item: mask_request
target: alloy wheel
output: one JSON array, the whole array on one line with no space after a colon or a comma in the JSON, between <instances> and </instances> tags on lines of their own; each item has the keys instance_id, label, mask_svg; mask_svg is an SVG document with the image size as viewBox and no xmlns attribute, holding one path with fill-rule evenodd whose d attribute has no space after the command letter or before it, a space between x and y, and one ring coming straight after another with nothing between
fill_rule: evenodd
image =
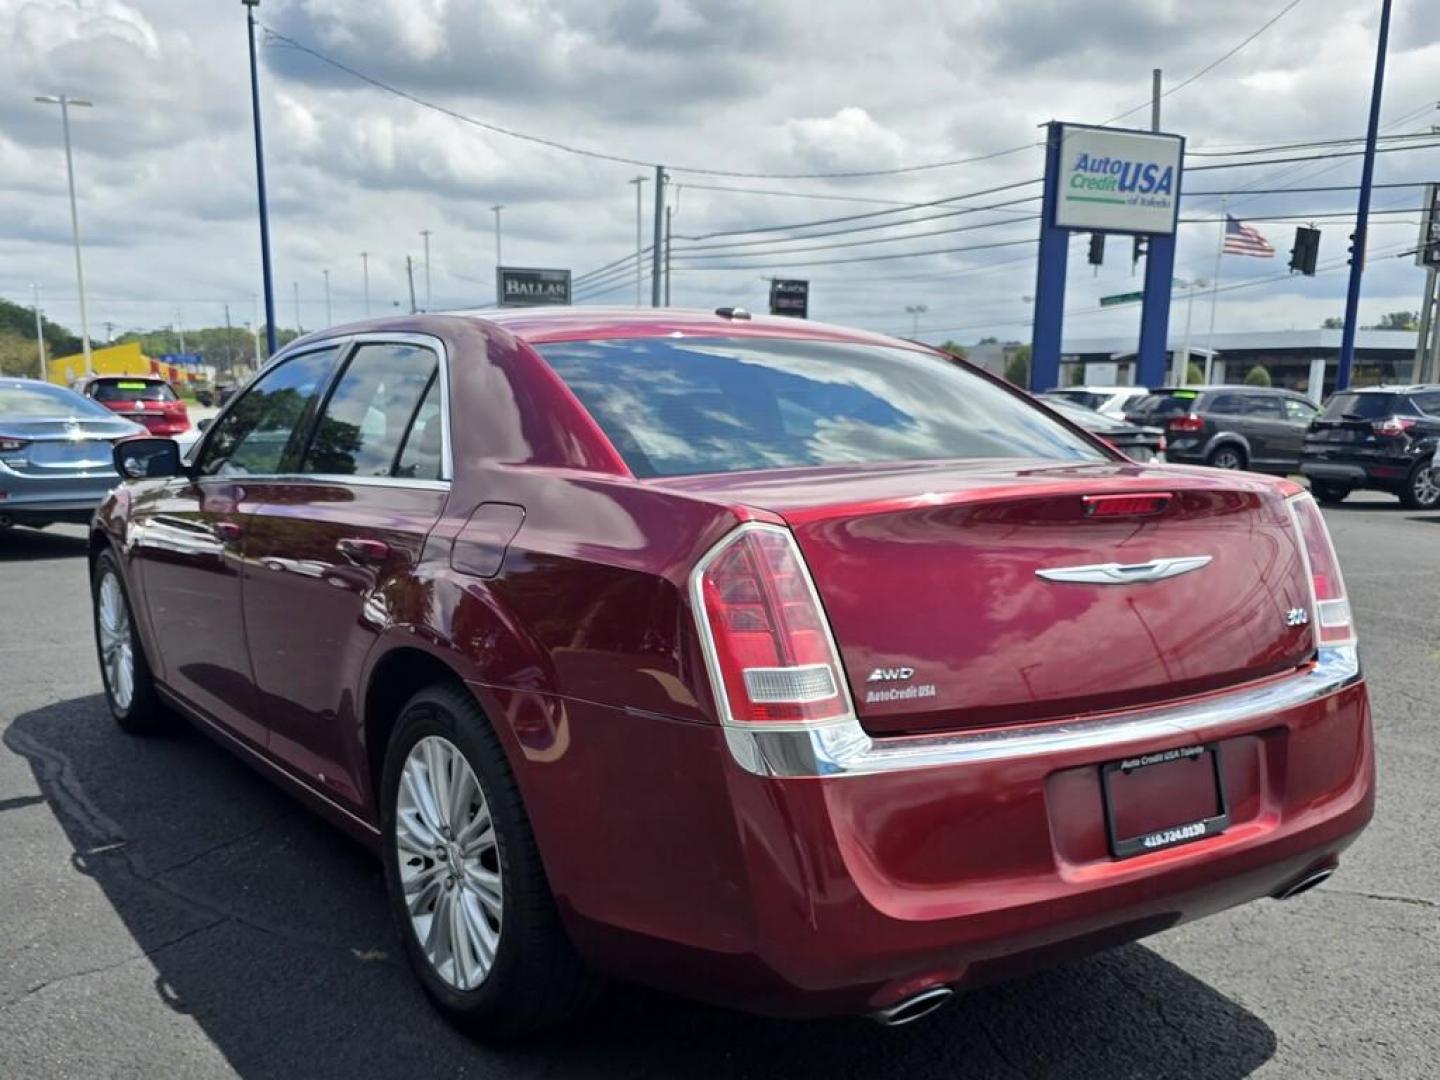
<instances>
[{"instance_id":1,"label":"alloy wheel","mask_svg":"<svg viewBox=\"0 0 1440 1080\"><path fill-rule=\"evenodd\" d=\"M116 707L122 711L129 709L134 696L135 684L134 649L130 618L122 587L114 572L107 572L101 577L97 599L97 618L102 666L106 686Z\"/></svg>"},{"instance_id":2,"label":"alloy wheel","mask_svg":"<svg viewBox=\"0 0 1440 1080\"><path fill-rule=\"evenodd\" d=\"M1239 470L1242 466L1242 461L1238 452L1230 449L1223 449L1216 452L1211 459L1212 467L1231 470Z\"/></svg>"},{"instance_id":3,"label":"alloy wheel","mask_svg":"<svg viewBox=\"0 0 1440 1080\"><path fill-rule=\"evenodd\" d=\"M435 974L451 987L463 991L476 989L494 966L502 928L503 886L497 837L486 797L472 767L457 746L441 736L426 736L413 745L404 763L397 793L395 831L399 870L407 910L415 937Z\"/></svg>"},{"instance_id":4,"label":"alloy wheel","mask_svg":"<svg viewBox=\"0 0 1440 1080\"><path fill-rule=\"evenodd\" d=\"M1417 472L1415 478L1412 482L1412 494L1417 505L1428 508L1440 503L1440 465L1426 468L1422 467Z\"/></svg>"}]
</instances>

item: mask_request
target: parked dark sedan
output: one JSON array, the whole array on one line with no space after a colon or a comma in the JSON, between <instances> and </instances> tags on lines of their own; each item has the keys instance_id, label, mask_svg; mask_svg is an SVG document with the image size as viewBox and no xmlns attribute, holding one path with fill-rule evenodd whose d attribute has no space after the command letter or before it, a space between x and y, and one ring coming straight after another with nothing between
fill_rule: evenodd
<instances>
[{"instance_id":1,"label":"parked dark sedan","mask_svg":"<svg viewBox=\"0 0 1440 1080\"><path fill-rule=\"evenodd\" d=\"M1042 399L1045 404L1133 460L1147 464L1162 464L1166 462L1167 437L1163 428L1139 426L1061 398L1046 394Z\"/></svg>"},{"instance_id":2,"label":"parked dark sedan","mask_svg":"<svg viewBox=\"0 0 1440 1080\"><path fill-rule=\"evenodd\" d=\"M1341 502L1351 491L1359 489L1381 490L1397 495L1407 508L1428 510L1440 506L1440 472L1437 468L1437 449L1440 445L1440 385L1351 389L1334 394L1322 415L1313 421L1304 442L1300 471L1309 479L1316 498L1327 503Z\"/></svg>"},{"instance_id":3,"label":"parked dark sedan","mask_svg":"<svg viewBox=\"0 0 1440 1080\"><path fill-rule=\"evenodd\" d=\"M563 1020L590 999L600 973L782 1016L867 1013L890 1025L920 1019L957 991L1262 897L1290 898L1326 879L1373 812L1370 710L1342 577L1319 509L1299 484L1261 476L1135 464L994 377L917 344L797 319L668 310L552 308L380 319L295 341L220 412L187 464L171 439L139 438L116 448L124 483L98 511L89 540L95 632L109 711L126 731L154 730L174 708L377 851L405 952L430 998L454 1021L487 1037L511 1036Z\"/></svg>"},{"instance_id":4,"label":"parked dark sedan","mask_svg":"<svg viewBox=\"0 0 1440 1080\"><path fill-rule=\"evenodd\" d=\"M1311 422L1320 409L1304 395L1289 390L1244 386L1213 386L1205 387L1162 388L1132 404L1125 416L1133 424L1165 426L1167 434L1167 461L1286 475L1297 472L1303 440Z\"/></svg>"}]
</instances>

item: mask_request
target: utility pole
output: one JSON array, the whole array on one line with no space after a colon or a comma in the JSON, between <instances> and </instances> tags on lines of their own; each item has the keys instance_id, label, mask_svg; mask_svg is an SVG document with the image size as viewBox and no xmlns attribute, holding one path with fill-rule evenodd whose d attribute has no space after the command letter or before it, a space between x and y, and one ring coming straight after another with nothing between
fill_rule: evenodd
<instances>
[{"instance_id":1,"label":"utility pole","mask_svg":"<svg viewBox=\"0 0 1440 1080\"><path fill-rule=\"evenodd\" d=\"M300 312L300 304L298 286L298 281L293 281L292 286L296 330L297 336L302 336L304 332Z\"/></svg>"},{"instance_id":2,"label":"utility pole","mask_svg":"<svg viewBox=\"0 0 1440 1080\"><path fill-rule=\"evenodd\" d=\"M268 355L274 355L276 348L276 322L269 231L268 205L266 191L260 99L258 87L258 73L255 34L256 20L253 12L260 0L240 0L247 9L247 24L253 123L262 261L262 281L264 297Z\"/></svg>"},{"instance_id":3,"label":"utility pole","mask_svg":"<svg viewBox=\"0 0 1440 1080\"><path fill-rule=\"evenodd\" d=\"M42 95L35 98L36 102L47 104L58 104L61 109L70 205L81 324L81 337L86 375L94 375L91 346L88 327L82 257L81 252L81 237L78 215L68 112L70 106L93 108L93 103L87 100L75 99L63 94L58 96Z\"/></svg>"},{"instance_id":4,"label":"utility pole","mask_svg":"<svg viewBox=\"0 0 1440 1080\"><path fill-rule=\"evenodd\" d=\"M406 268L409 291L410 307L410 314L415 314L417 310L416 305L416 301L413 270L413 261L411 256L407 254L406 259Z\"/></svg>"},{"instance_id":5,"label":"utility pole","mask_svg":"<svg viewBox=\"0 0 1440 1080\"><path fill-rule=\"evenodd\" d=\"M1337 368L1335 390L1349 388L1353 365L1359 305L1364 265L1380 113L1387 53L1392 0L1382 0L1374 80L1370 110L1353 242L1345 317L1342 333L1342 342Z\"/></svg>"},{"instance_id":6,"label":"utility pole","mask_svg":"<svg viewBox=\"0 0 1440 1080\"><path fill-rule=\"evenodd\" d=\"M362 261L364 313L366 318L370 318L370 287L368 269L368 262L369 252L363 251L359 254Z\"/></svg>"},{"instance_id":7,"label":"utility pole","mask_svg":"<svg viewBox=\"0 0 1440 1080\"><path fill-rule=\"evenodd\" d=\"M1434 331L1434 312L1436 296L1437 270L1433 267L1427 267L1425 281L1415 355L1412 368L1412 383L1420 383L1426 381L1430 339Z\"/></svg>"},{"instance_id":8,"label":"utility pole","mask_svg":"<svg viewBox=\"0 0 1440 1080\"><path fill-rule=\"evenodd\" d=\"M919 304L915 305L907 305L904 310L912 316L912 340L918 340L919 332L919 321L920 315L928 312L928 306L924 304Z\"/></svg>"},{"instance_id":9,"label":"utility pole","mask_svg":"<svg viewBox=\"0 0 1440 1080\"><path fill-rule=\"evenodd\" d=\"M111 321L107 321L103 324L106 330L105 340L108 346L113 340L113 331L114 323Z\"/></svg>"},{"instance_id":10,"label":"utility pole","mask_svg":"<svg viewBox=\"0 0 1440 1080\"><path fill-rule=\"evenodd\" d=\"M48 376L45 343L43 333L43 321L40 304L38 283L32 283L38 354L39 358L39 373L42 381L48 381Z\"/></svg>"},{"instance_id":11,"label":"utility pole","mask_svg":"<svg viewBox=\"0 0 1440 1080\"><path fill-rule=\"evenodd\" d=\"M664 306L668 308L671 304L671 254L673 230L673 218L676 208L667 204L666 212L664 267Z\"/></svg>"},{"instance_id":12,"label":"utility pole","mask_svg":"<svg viewBox=\"0 0 1440 1080\"><path fill-rule=\"evenodd\" d=\"M432 311L431 272L430 240L431 230L423 229L420 233L423 239L424 257L425 311Z\"/></svg>"},{"instance_id":13,"label":"utility pole","mask_svg":"<svg viewBox=\"0 0 1440 1080\"><path fill-rule=\"evenodd\" d=\"M176 324L178 332L178 336L179 350L181 354L185 354L185 339L183 321L183 313L177 310L176 317Z\"/></svg>"},{"instance_id":14,"label":"utility pole","mask_svg":"<svg viewBox=\"0 0 1440 1080\"><path fill-rule=\"evenodd\" d=\"M496 204L491 207L495 220L495 242L497 277L497 288L498 286L498 270L503 263L502 258L502 251L501 212L504 208L504 204Z\"/></svg>"},{"instance_id":15,"label":"utility pole","mask_svg":"<svg viewBox=\"0 0 1440 1080\"><path fill-rule=\"evenodd\" d=\"M334 325L332 312L330 282L330 271L326 268L322 270L324 281L325 317L327 327Z\"/></svg>"},{"instance_id":16,"label":"utility pole","mask_svg":"<svg viewBox=\"0 0 1440 1080\"><path fill-rule=\"evenodd\" d=\"M226 331L226 347L225 351L227 371L233 379L235 367L232 324L229 304L225 303L224 308Z\"/></svg>"},{"instance_id":17,"label":"utility pole","mask_svg":"<svg viewBox=\"0 0 1440 1080\"><path fill-rule=\"evenodd\" d=\"M661 279L663 212L664 212L666 175L664 167L656 165L655 174L655 190L652 261L652 282L651 293L652 307L659 307L661 299Z\"/></svg>"},{"instance_id":18,"label":"utility pole","mask_svg":"<svg viewBox=\"0 0 1440 1080\"><path fill-rule=\"evenodd\" d=\"M1151 130L1155 132L1160 132L1160 106L1162 94L1162 69L1156 67L1152 72Z\"/></svg>"},{"instance_id":19,"label":"utility pole","mask_svg":"<svg viewBox=\"0 0 1440 1080\"><path fill-rule=\"evenodd\" d=\"M627 183L634 185L636 194L636 267L635 271L636 301L637 308L642 305L643 255L642 225L643 217L642 201L643 195L643 186L649 179L643 176L636 176Z\"/></svg>"}]
</instances>

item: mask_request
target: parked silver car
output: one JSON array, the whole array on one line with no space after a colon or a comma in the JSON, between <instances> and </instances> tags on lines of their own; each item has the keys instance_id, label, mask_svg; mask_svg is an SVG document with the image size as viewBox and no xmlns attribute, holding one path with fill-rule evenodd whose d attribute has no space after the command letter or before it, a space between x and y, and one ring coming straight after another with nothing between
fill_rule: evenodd
<instances>
[{"instance_id":1,"label":"parked silver car","mask_svg":"<svg viewBox=\"0 0 1440 1080\"><path fill-rule=\"evenodd\" d=\"M145 428L121 417L93 401L66 388L31 379L0 377L0 529L15 525L42 527L59 521L86 522L107 492L119 481L112 463L112 444L119 439L145 433Z\"/></svg>"}]
</instances>

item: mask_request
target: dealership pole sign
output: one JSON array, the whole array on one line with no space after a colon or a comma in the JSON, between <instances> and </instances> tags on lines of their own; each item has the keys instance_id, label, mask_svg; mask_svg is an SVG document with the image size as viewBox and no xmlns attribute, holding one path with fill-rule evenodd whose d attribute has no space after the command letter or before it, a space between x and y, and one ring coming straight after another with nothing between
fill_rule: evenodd
<instances>
[{"instance_id":1,"label":"dealership pole sign","mask_svg":"<svg viewBox=\"0 0 1440 1080\"><path fill-rule=\"evenodd\" d=\"M804 318L808 317L808 280L792 279L772 279L770 291L770 314Z\"/></svg>"},{"instance_id":2,"label":"dealership pole sign","mask_svg":"<svg viewBox=\"0 0 1440 1080\"><path fill-rule=\"evenodd\" d=\"M497 272L497 302L499 306L534 306L567 305L571 303L571 271L564 269L553 269L498 267Z\"/></svg>"},{"instance_id":3,"label":"dealership pole sign","mask_svg":"<svg viewBox=\"0 0 1440 1080\"><path fill-rule=\"evenodd\" d=\"M1070 238L1073 232L1121 233L1148 238L1136 383L1155 386L1164 381L1170 301L1183 170L1184 138L1173 134L1052 122L1047 127L1045 176L1036 284L1030 389L1045 390L1058 386L1062 339L1065 284Z\"/></svg>"}]
</instances>

